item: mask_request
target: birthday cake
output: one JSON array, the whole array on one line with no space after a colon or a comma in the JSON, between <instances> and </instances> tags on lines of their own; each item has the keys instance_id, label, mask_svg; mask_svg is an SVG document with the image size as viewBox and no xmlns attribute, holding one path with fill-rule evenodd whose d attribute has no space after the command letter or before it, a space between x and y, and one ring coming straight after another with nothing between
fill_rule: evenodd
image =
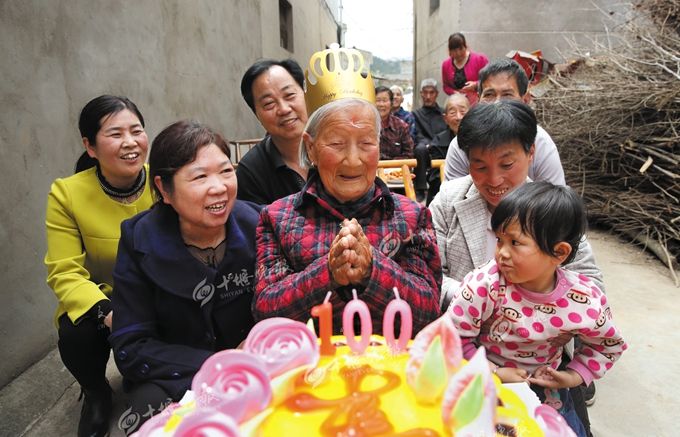
<instances>
[{"instance_id":1,"label":"birthday cake","mask_svg":"<svg viewBox=\"0 0 680 437\"><path fill-rule=\"evenodd\" d=\"M242 350L229 350L216 353L205 362L193 380L191 393L194 399L171 405L145 423L136 436L279 436L285 433L294 436L311 435L332 436L490 436L501 435L524 436L546 436L573 435L561 416L549 406L541 405L531 411L515 393L502 385L489 369L483 347L468 363L464 362L458 334L449 318L441 318L424 329L409 343L372 335L361 353L356 353L355 338L334 336L322 356L316 334L308 325L287 319L275 318L259 322L249 334Z\"/></svg>"}]
</instances>

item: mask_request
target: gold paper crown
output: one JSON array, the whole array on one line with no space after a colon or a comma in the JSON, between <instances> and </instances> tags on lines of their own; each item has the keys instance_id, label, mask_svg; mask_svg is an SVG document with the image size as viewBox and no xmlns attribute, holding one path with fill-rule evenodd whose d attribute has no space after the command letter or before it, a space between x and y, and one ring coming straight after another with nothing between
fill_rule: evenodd
<instances>
[{"instance_id":1,"label":"gold paper crown","mask_svg":"<svg viewBox=\"0 0 680 437\"><path fill-rule=\"evenodd\" d=\"M308 114L312 113L322 106L332 101L350 97L362 99L375 104L375 89L370 71L365 78L362 74L364 66L364 59L361 53L355 49L340 48L337 44L332 44L330 48L313 54L309 62L309 68L306 72L306 88L305 97Z\"/></svg>"}]
</instances>

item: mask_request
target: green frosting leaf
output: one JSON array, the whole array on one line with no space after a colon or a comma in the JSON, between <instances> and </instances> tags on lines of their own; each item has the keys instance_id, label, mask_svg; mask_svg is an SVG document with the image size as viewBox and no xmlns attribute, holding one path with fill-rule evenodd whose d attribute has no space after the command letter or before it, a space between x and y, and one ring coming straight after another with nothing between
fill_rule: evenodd
<instances>
[{"instance_id":1,"label":"green frosting leaf","mask_svg":"<svg viewBox=\"0 0 680 437\"><path fill-rule=\"evenodd\" d=\"M483 382L482 375L475 375L471 382L465 388L461 394L453 409L452 414L454 426L456 430L462 428L475 420L479 415L482 409L484 397L483 390Z\"/></svg>"},{"instance_id":2,"label":"green frosting leaf","mask_svg":"<svg viewBox=\"0 0 680 437\"><path fill-rule=\"evenodd\" d=\"M418 401L430 404L436 403L440 398L446 387L447 381L447 370L440 336L436 336L429 346L424 356L420 370L416 378L414 390Z\"/></svg>"}]
</instances>

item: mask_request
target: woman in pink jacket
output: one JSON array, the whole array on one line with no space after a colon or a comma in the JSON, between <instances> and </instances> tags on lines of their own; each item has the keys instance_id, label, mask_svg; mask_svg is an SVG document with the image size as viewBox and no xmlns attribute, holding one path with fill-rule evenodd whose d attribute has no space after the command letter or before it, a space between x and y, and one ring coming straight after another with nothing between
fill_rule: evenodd
<instances>
[{"instance_id":1,"label":"woman in pink jacket","mask_svg":"<svg viewBox=\"0 0 680 437\"><path fill-rule=\"evenodd\" d=\"M448 40L449 56L442 63L442 80L444 92L448 95L456 93L462 93L466 95L471 105L475 104L478 99L477 93L478 83L478 73L488 62L488 58L483 54L470 51L467 46L465 38L461 33L453 33Z\"/></svg>"}]
</instances>

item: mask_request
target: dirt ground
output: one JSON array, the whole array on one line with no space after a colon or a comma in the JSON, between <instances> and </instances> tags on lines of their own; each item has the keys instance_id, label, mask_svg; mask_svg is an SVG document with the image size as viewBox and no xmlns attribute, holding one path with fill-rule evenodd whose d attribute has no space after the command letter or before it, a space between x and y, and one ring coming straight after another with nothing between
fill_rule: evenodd
<instances>
[{"instance_id":1,"label":"dirt ground","mask_svg":"<svg viewBox=\"0 0 680 437\"><path fill-rule=\"evenodd\" d=\"M590 232L589 239L594 249L597 262L605 276L606 292L611 303L614 320L621 329L629 347L622 357L597 385L596 403L589 410L593 433L596 437L615 436L674 436L679 434L677 419L680 414L680 399L676 392L680 387L677 379L680 372L680 350L673 346L680 344L680 331L677 318L680 313L680 288L676 287L670 272L657 259L635 246L622 243L613 236L600 232Z\"/></svg>"}]
</instances>

